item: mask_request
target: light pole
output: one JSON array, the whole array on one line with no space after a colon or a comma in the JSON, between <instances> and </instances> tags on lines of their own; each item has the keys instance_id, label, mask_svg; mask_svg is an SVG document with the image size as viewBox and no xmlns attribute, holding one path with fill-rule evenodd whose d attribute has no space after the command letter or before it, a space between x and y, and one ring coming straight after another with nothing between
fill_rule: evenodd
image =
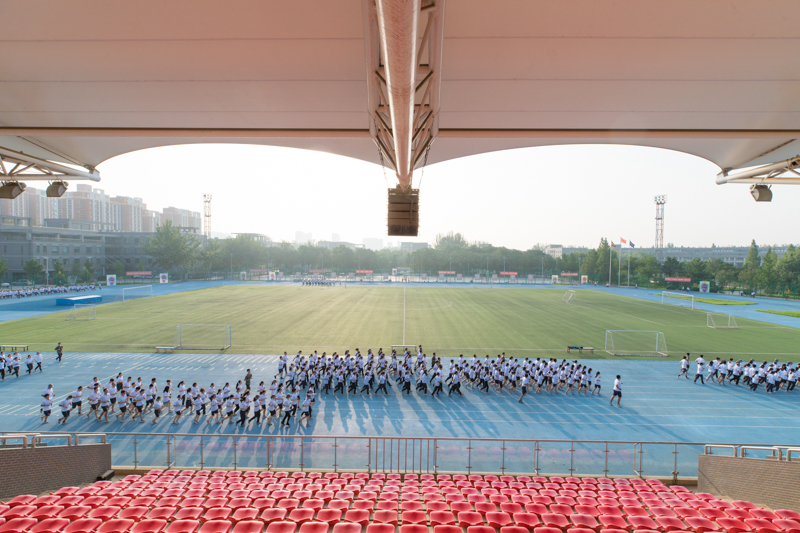
<instances>
[{"instance_id":1,"label":"light pole","mask_svg":"<svg viewBox=\"0 0 800 533\"><path fill-rule=\"evenodd\" d=\"M231 280L233 280L232 267L232 258L233 254L231 252L230 257L230 272Z\"/></svg>"}]
</instances>

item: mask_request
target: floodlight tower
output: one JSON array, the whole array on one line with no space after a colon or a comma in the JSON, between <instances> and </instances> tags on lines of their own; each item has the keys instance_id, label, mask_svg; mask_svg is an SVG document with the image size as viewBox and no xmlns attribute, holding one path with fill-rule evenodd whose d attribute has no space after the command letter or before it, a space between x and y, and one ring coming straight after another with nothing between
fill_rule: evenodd
<instances>
[{"instance_id":1,"label":"floodlight tower","mask_svg":"<svg viewBox=\"0 0 800 533\"><path fill-rule=\"evenodd\" d=\"M204 235L207 239L211 239L210 228L211 206L212 195L208 194L203 194L204 208Z\"/></svg>"},{"instance_id":2,"label":"floodlight tower","mask_svg":"<svg viewBox=\"0 0 800 533\"><path fill-rule=\"evenodd\" d=\"M664 223L664 206L667 200L666 195L659 195L654 197L654 201L656 205L656 223L655 244L654 249L656 257L659 262L663 262L663 251L664 245L663 241Z\"/></svg>"}]
</instances>

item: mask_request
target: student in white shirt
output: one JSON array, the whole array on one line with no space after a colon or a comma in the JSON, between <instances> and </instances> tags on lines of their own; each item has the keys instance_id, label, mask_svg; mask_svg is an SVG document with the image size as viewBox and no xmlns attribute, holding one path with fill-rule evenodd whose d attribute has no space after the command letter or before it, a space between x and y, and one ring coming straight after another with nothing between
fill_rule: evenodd
<instances>
[{"instance_id":1,"label":"student in white shirt","mask_svg":"<svg viewBox=\"0 0 800 533\"><path fill-rule=\"evenodd\" d=\"M622 395L621 386L622 384L620 375L617 375L614 383L612 397L610 401L610 405L612 405L614 397L617 397L617 402L619 407L621 401Z\"/></svg>"},{"instance_id":2,"label":"student in white shirt","mask_svg":"<svg viewBox=\"0 0 800 533\"><path fill-rule=\"evenodd\" d=\"M56 422L59 424L65 424L69 417L72 407L71 408L73 398L72 395L69 395L59 403L62 413L62 417Z\"/></svg>"},{"instance_id":3,"label":"student in white shirt","mask_svg":"<svg viewBox=\"0 0 800 533\"><path fill-rule=\"evenodd\" d=\"M155 400L153 404L153 410L155 417L152 422L152 424L156 424L160 417L162 413L163 405L161 396L158 396Z\"/></svg>"},{"instance_id":4,"label":"student in white shirt","mask_svg":"<svg viewBox=\"0 0 800 533\"><path fill-rule=\"evenodd\" d=\"M44 423L48 423L48 418L51 413L52 402L53 403L49 394L46 394L43 399L41 403L42 415L40 418Z\"/></svg>"}]
</instances>

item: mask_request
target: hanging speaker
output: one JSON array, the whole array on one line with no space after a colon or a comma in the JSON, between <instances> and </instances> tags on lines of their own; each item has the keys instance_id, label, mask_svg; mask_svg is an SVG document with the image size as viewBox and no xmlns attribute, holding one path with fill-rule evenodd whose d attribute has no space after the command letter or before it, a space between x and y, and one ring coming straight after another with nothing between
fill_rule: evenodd
<instances>
[{"instance_id":1,"label":"hanging speaker","mask_svg":"<svg viewBox=\"0 0 800 533\"><path fill-rule=\"evenodd\" d=\"M25 183L15 182L4 182L0 188L0 199L14 199L18 197L27 187Z\"/></svg>"},{"instance_id":2,"label":"hanging speaker","mask_svg":"<svg viewBox=\"0 0 800 533\"><path fill-rule=\"evenodd\" d=\"M388 236L417 236L419 227L419 189L412 189L404 190L399 187L388 190L388 213L387 222Z\"/></svg>"}]
</instances>

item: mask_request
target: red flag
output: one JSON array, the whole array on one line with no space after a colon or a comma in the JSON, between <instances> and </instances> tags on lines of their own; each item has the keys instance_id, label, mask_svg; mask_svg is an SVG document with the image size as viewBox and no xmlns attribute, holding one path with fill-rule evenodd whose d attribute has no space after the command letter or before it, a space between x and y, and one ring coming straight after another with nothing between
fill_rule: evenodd
<instances>
[{"instance_id":1,"label":"red flag","mask_svg":"<svg viewBox=\"0 0 800 533\"><path fill-rule=\"evenodd\" d=\"M624 238L620 238L620 240L622 244L626 244L627 242Z\"/></svg>"},{"instance_id":2,"label":"red flag","mask_svg":"<svg viewBox=\"0 0 800 533\"><path fill-rule=\"evenodd\" d=\"M616 246L613 242L612 240L611 242L611 246L615 248L616 248Z\"/></svg>"}]
</instances>

